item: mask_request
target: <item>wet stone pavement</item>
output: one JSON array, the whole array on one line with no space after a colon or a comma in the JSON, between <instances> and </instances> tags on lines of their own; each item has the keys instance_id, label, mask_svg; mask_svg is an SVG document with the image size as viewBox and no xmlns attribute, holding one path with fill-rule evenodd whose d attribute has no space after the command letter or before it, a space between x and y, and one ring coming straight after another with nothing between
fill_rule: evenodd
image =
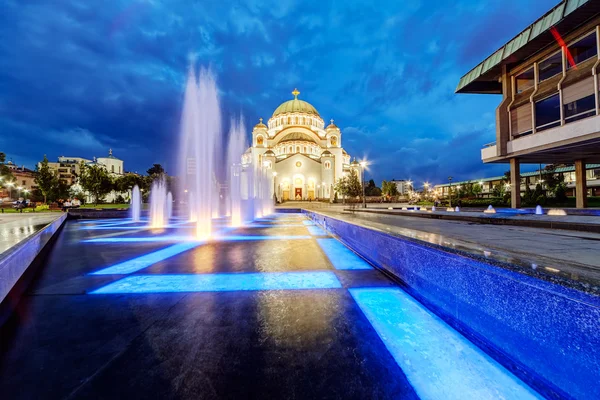
<instances>
[{"instance_id":1,"label":"wet stone pavement","mask_svg":"<svg viewBox=\"0 0 600 400\"><path fill-rule=\"evenodd\" d=\"M308 398L355 399L486 397L535 398L538 394L404 293L398 286L301 214L276 214L239 229L226 228L226 220L216 221L215 239L202 243L189 238L194 227L180 220L161 230L151 230L127 220L68 221L43 267L10 320L0 330L0 398L5 399L120 398L235 399L243 398L302 399Z\"/></svg>"}]
</instances>

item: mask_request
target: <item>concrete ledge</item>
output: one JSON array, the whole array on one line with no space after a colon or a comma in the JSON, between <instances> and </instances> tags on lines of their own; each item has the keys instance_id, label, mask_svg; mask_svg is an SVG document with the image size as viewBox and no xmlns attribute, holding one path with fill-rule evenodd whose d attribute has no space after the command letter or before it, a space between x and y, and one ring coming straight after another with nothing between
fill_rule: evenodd
<instances>
[{"instance_id":1,"label":"concrete ledge","mask_svg":"<svg viewBox=\"0 0 600 400\"><path fill-rule=\"evenodd\" d=\"M522 379L548 398L600 398L600 385L589 385L600 377L600 297L595 296L494 265L420 242L340 220L317 212L305 211L312 219L352 248L356 252L396 280L414 297Z\"/></svg>"},{"instance_id":2,"label":"concrete ledge","mask_svg":"<svg viewBox=\"0 0 600 400\"><path fill-rule=\"evenodd\" d=\"M471 222L482 224L518 226L537 228L566 230L581 231L593 233L600 233L600 224L585 224L585 223L554 221L514 219L509 217L498 216L498 214L482 216L473 216L456 213L437 212L414 211L376 210L377 209L345 209L344 211L358 212L412 217L436 219Z\"/></svg>"},{"instance_id":3,"label":"concrete ledge","mask_svg":"<svg viewBox=\"0 0 600 400\"><path fill-rule=\"evenodd\" d=\"M8 312L9 314L18 301L25 288L19 287L18 282L27 275L28 270L37 257L42 254L50 247L50 243L66 221L68 215L64 214L31 236L9 249L0 256L0 326L3 322Z\"/></svg>"},{"instance_id":4,"label":"concrete ledge","mask_svg":"<svg viewBox=\"0 0 600 400\"><path fill-rule=\"evenodd\" d=\"M125 218L130 217L130 211L127 209L96 209L80 208L78 209L70 209L67 214L69 219L94 219L117 218Z\"/></svg>"}]
</instances>

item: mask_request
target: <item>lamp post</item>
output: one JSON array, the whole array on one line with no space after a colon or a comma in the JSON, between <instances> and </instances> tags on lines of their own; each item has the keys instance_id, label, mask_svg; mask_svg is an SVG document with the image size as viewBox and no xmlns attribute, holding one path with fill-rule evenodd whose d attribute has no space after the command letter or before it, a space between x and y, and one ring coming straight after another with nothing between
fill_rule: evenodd
<instances>
[{"instance_id":1,"label":"lamp post","mask_svg":"<svg viewBox=\"0 0 600 400\"><path fill-rule=\"evenodd\" d=\"M18 193L18 198L20 198L21 191L23 190L23 187L19 186L17 187Z\"/></svg>"},{"instance_id":2,"label":"lamp post","mask_svg":"<svg viewBox=\"0 0 600 400\"><path fill-rule=\"evenodd\" d=\"M362 169L362 177L363 185L362 183L363 199L363 208L366 208L365 186L365 167L367 166L367 162L366 161L362 161L361 160L360 165Z\"/></svg>"},{"instance_id":3,"label":"lamp post","mask_svg":"<svg viewBox=\"0 0 600 400\"><path fill-rule=\"evenodd\" d=\"M449 185L449 207L452 207L452 202L451 204L452 197L451 186L452 188L451 184L453 177L451 176L448 177Z\"/></svg>"}]
</instances>

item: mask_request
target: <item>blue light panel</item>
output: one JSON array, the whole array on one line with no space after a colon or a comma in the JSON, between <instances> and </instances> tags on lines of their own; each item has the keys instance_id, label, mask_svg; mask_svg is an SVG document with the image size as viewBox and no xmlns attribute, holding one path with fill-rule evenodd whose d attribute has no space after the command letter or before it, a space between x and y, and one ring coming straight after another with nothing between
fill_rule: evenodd
<instances>
[{"instance_id":1,"label":"blue light panel","mask_svg":"<svg viewBox=\"0 0 600 400\"><path fill-rule=\"evenodd\" d=\"M339 270L355 270L372 269L373 267L343 244L337 240L332 238L316 239L321 248L325 253L334 267Z\"/></svg>"},{"instance_id":2,"label":"blue light panel","mask_svg":"<svg viewBox=\"0 0 600 400\"><path fill-rule=\"evenodd\" d=\"M194 240L193 236L171 235L163 235L159 236L139 237L127 237L121 238L117 237L99 238L85 240L86 243L121 243L152 242L199 242ZM300 240L311 239L311 236L305 235L254 235L231 235L227 236L215 236L208 241L249 241L272 240Z\"/></svg>"},{"instance_id":3,"label":"blue light panel","mask_svg":"<svg viewBox=\"0 0 600 400\"><path fill-rule=\"evenodd\" d=\"M196 247L202 244L202 242L187 242L185 243L177 244L124 262L108 267L92 273L89 275L129 274L148 267L156 263L179 254Z\"/></svg>"},{"instance_id":4,"label":"blue light panel","mask_svg":"<svg viewBox=\"0 0 600 400\"><path fill-rule=\"evenodd\" d=\"M477 347L403 291L397 288L359 288L348 290L407 377L419 397L425 399L534 399L541 398L537 393Z\"/></svg>"},{"instance_id":5,"label":"blue light panel","mask_svg":"<svg viewBox=\"0 0 600 400\"><path fill-rule=\"evenodd\" d=\"M302 223L307 226L310 226L315 225L313 221L311 220L303 220Z\"/></svg>"},{"instance_id":6,"label":"blue light panel","mask_svg":"<svg viewBox=\"0 0 600 400\"><path fill-rule=\"evenodd\" d=\"M329 271L321 272L283 272L261 273L175 275L142 275L130 276L114 282L92 292L92 294L143 293L205 292L233 291L284 290L317 289L338 289L342 287L335 274Z\"/></svg>"},{"instance_id":7,"label":"blue light panel","mask_svg":"<svg viewBox=\"0 0 600 400\"><path fill-rule=\"evenodd\" d=\"M316 236L327 236L327 233L320 227L315 225L313 226L306 226L306 227L309 231L311 235Z\"/></svg>"}]
</instances>

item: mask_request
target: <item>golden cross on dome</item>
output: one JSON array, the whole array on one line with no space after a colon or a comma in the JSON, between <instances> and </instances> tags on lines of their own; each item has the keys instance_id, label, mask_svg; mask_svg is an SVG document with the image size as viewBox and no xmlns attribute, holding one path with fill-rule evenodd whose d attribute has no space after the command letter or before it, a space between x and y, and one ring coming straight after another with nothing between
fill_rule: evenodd
<instances>
[{"instance_id":1,"label":"golden cross on dome","mask_svg":"<svg viewBox=\"0 0 600 400\"><path fill-rule=\"evenodd\" d=\"M260 123L264 122L263 121L263 118L259 118Z\"/></svg>"},{"instance_id":2,"label":"golden cross on dome","mask_svg":"<svg viewBox=\"0 0 600 400\"><path fill-rule=\"evenodd\" d=\"M109 155L112 155L112 150L110 147L109 151Z\"/></svg>"},{"instance_id":3,"label":"golden cross on dome","mask_svg":"<svg viewBox=\"0 0 600 400\"><path fill-rule=\"evenodd\" d=\"M334 119L331 119L330 122L332 125L334 123Z\"/></svg>"},{"instance_id":4,"label":"golden cross on dome","mask_svg":"<svg viewBox=\"0 0 600 400\"><path fill-rule=\"evenodd\" d=\"M300 93L296 87L292 93L294 95L295 99L296 101L297 99L297 98Z\"/></svg>"}]
</instances>

